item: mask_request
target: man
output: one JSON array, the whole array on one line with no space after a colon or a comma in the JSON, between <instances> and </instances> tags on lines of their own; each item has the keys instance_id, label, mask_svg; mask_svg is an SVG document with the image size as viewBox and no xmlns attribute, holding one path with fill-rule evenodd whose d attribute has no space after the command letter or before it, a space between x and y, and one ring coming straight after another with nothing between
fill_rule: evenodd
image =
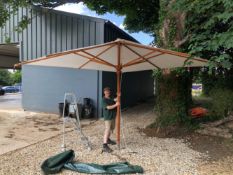
<instances>
[{"instance_id":1,"label":"man","mask_svg":"<svg viewBox=\"0 0 233 175\"><path fill-rule=\"evenodd\" d=\"M112 150L108 145L108 144L115 145L116 143L117 142L110 140L111 131L112 133L115 127L116 109L120 104L119 102L115 102L117 101L111 97L111 91L109 87L105 87L103 91L104 92L104 96L102 100L103 114L105 126L105 129L103 143L103 152L108 152L108 153L112 152Z\"/></svg>"}]
</instances>

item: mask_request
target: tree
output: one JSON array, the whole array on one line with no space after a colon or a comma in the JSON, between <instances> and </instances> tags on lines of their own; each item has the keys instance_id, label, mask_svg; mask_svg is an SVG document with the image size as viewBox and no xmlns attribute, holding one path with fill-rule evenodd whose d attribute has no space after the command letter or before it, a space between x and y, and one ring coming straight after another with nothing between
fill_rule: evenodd
<instances>
[{"instance_id":1,"label":"tree","mask_svg":"<svg viewBox=\"0 0 233 175\"><path fill-rule=\"evenodd\" d=\"M21 76L21 72L22 71L19 70L15 71L15 72L11 74L11 80L12 84L14 84L21 83L22 75Z\"/></svg>"},{"instance_id":2,"label":"tree","mask_svg":"<svg viewBox=\"0 0 233 175\"><path fill-rule=\"evenodd\" d=\"M155 26L158 21L159 4L159 0L110 0L112 1L106 0L89 0L84 2L90 9L95 10L98 14L103 14L107 12L114 12L118 15L125 15L124 25L127 27L125 28L131 32L135 32L142 31L149 33L153 33L154 31Z\"/></svg>"},{"instance_id":3,"label":"tree","mask_svg":"<svg viewBox=\"0 0 233 175\"><path fill-rule=\"evenodd\" d=\"M11 73L9 71L4 69L0 69L0 86L4 86L11 85Z\"/></svg>"},{"instance_id":4,"label":"tree","mask_svg":"<svg viewBox=\"0 0 233 175\"><path fill-rule=\"evenodd\" d=\"M15 13L19 7L26 7L30 5L38 6L48 8L53 8L62 5L66 3L77 3L82 2L87 5L87 7L95 11L100 14L103 14L107 12L114 12L118 15L126 15L124 22L126 29L132 32L138 31L142 31L150 33L153 33L155 25L158 20L159 4L159 0L146 0L148 1L142 0L96 0L49 0L0 0L0 27L3 27L10 15ZM25 16L18 26L16 30L21 31L26 27L30 20Z\"/></svg>"},{"instance_id":5,"label":"tree","mask_svg":"<svg viewBox=\"0 0 233 175\"><path fill-rule=\"evenodd\" d=\"M228 68L226 69L232 68L233 60L233 1L225 0L189 0L177 0L174 4L173 9L177 12L181 11L186 14L185 23L185 34L190 36L188 42L184 48L187 51L194 55L209 59L211 62L210 67L217 67Z\"/></svg>"}]
</instances>

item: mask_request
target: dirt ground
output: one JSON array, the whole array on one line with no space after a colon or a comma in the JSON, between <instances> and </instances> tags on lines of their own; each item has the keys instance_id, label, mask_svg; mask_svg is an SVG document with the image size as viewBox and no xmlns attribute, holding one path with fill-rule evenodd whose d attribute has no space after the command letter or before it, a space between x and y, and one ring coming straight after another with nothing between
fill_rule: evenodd
<instances>
[{"instance_id":1,"label":"dirt ground","mask_svg":"<svg viewBox=\"0 0 233 175\"><path fill-rule=\"evenodd\" d=\"M233 175L233 139L225 139L223 138L204 135L200 135L200 134L189 131L186 129L182 128L176 129L178 128L170 128L169 131L167 129L166 131L162 130L158 132L157 131L156 129L150 128L144 128L146 129L139 130L139 132L143 132L149 137L172 138L184 139L191 149L208 155L208 159L206 159L199 165L198 170L199 174L202 175ZM229 125L233 125L232 121Z\"/></svg>"}]
</instances>

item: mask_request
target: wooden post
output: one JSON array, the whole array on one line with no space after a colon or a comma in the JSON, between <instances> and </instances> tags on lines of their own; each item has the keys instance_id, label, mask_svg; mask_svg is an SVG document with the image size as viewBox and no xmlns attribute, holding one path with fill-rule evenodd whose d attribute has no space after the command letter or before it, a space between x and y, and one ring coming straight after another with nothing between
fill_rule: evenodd
<instances>
[{"instance_id":1,"label":"wooden post","mask_svg":"<svg viewBox=\"0 0 233 175\"><path fill-rule=\"evenodd\" d=\"M121 113L120 108L120 104L117 108L116 123L117 139L117 143L119 150L120 148L120 126L121 128L120 123L120 111ZM121 91L121 71L117 71L117 100L119 103L121 99L120 95Z\"/></svg>"},{"instance_id":2,"label":"wooden post","mask_svg":"<svg viewBox=\"0 0 233 175\"><path fill-rule=\"evenodd\" d=\"M120 55L121 49L120 51L121 47L121 45L122 44L118 43L118 48L117 63L117 68L116 72L117 80L117 101L120 102L121 96L120 98L121 90L121 67L122 69L121 64ZM120 111L121 113L120 108L121 110L120 105L117 107L116 123L117 144L119 149L120 149L120 126L121 128L120 123Z\"/></svg>"}]
</instances>

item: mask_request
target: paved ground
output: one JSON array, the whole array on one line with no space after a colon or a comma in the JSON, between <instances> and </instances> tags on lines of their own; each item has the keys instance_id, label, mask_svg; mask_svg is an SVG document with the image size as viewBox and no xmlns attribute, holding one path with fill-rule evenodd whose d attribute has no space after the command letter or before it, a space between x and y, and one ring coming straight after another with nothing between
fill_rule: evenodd
<instances>
[{"instance_id":1,"label":"paved ground","mask_svg":"<svg viewBox=\"0 0 233 175\"><path fill-rule=\"evenodd\" d=\"M2 96L0 96L0 110L11 109L21 109L21 104L22 94L20 93L10 93L12 94L8 93L10 94L6 94Z\"/></svg>"}]
</instances>

